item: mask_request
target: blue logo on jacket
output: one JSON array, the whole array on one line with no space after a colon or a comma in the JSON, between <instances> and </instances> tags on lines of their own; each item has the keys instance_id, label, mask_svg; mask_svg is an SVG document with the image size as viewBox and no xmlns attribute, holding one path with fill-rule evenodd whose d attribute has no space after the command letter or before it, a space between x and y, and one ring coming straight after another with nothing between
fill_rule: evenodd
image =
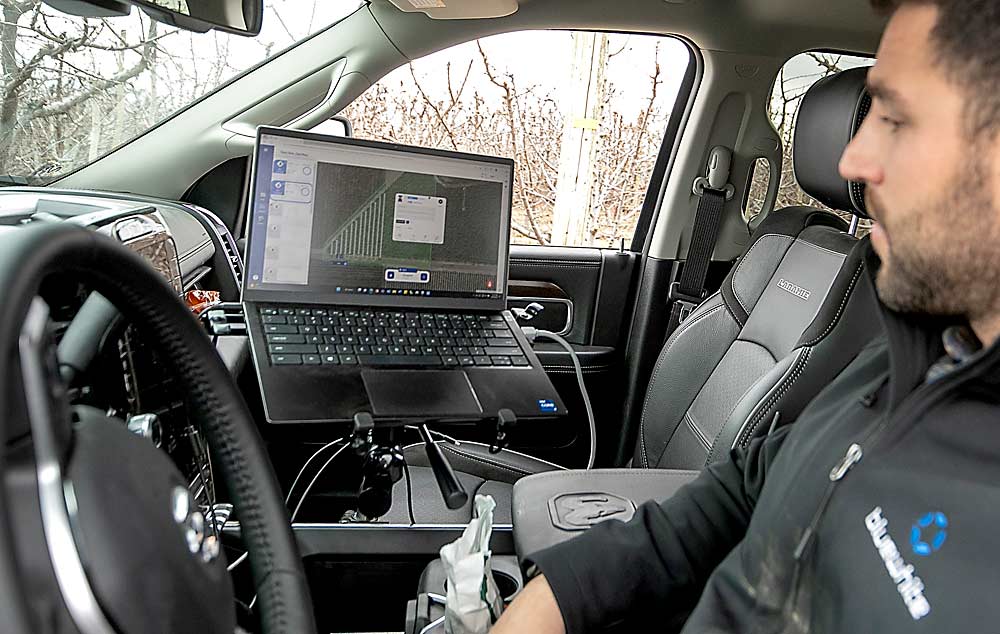
<instances>
[{"instance_id":1,"label":"blue logo on jacket","mask_svg":"<svg viewBox=\"0 0 1000 634\"><path fill-rule=\"evenodd\" d=\"M927 556L940 549L946 539L948 523L947 517L942 512L929 512L918 519L911 529L910 540L914 553L923 556Z\"/></svg>"}]
</instances>

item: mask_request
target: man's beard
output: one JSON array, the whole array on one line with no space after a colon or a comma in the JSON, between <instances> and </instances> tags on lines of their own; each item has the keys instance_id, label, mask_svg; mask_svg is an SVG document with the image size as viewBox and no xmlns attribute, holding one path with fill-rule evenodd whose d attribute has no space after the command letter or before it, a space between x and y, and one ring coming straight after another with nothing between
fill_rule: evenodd
<instances>
[{"instance_id":1,"label":"man's beard","mask_svg":"<svg viewBox=\"0 0 1000 634\"><path fill-rule=\"evenodd\" d=\"M960 316L971 319L996 309L1000 295L1000 217L988 186L990 170L979 164L966 172L967 176L950 191L921 209L901 216L894 226L885 228L888 236L888 254L877 277L877 288L880 299L890 308L900 312L940 316Z\"/></svg>"}]
</instances>

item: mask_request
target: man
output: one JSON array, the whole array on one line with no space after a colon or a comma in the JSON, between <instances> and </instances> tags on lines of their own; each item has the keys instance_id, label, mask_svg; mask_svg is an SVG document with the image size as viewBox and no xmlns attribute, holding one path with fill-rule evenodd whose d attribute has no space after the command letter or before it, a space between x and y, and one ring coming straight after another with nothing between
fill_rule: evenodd
<instances>
[{"instance_id":1,"label":"man","mask_svg":"<svg viewBox=\"0 0 1000 634\"><path fill-rule=\"evenodd\" d=\"M1000 322L1000 3L995 0L878 0L875 8L891 14L869 80L873 109L842 157L840 171L846 179L867 183L867 208L875 220L868 263L883 305L885 335L870 346L790 425L708 467L699 478L663 504L644 504L630 523L609 522L530 558L540 572L492 630L498 634L610 631L761 632L926 632L996 631L1000 622L1000 561L995 550L1000 534Z\"/></svg>"}]
</instances>

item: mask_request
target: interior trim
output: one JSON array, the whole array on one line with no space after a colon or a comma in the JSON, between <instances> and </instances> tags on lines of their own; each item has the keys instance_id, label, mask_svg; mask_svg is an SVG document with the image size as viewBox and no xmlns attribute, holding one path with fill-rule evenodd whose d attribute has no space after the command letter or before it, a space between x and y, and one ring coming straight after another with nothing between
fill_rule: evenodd
<instances>
[{"instance_id":1,"label":"interior trim","mask_svg":"<svg viewBox=\"0 0 1000 634\"><path fill-rule=\"evenodd\" d=\"M571 299L548 297L525 297L519 296L517 297L507 297L508 302L513 301L536 302L541 304L548 303L561 303L567 306L567 317L566 322L563 328L554 334L562 336L569 334L572 330L574 314L574 304Z\"/></svg>"},{"instance_id":2,"label":"interior trim","mask_svg":"<svg viewBox=\"0 0 1000 634\"><path fill-rule=\"evenodd\" d=\"M385 555L390 557L411 556L415 555L422 556L438 557L440 548L460 537L467 524L436 524L364 523L352 524L330 523L293 523L292 528L302 556L307 559L311 557L355 557L359 555ZM514 555L513 524L493 524L493 532L490 542L490 548L494 555ZM239 523L234 521L226 523L225 532L231 536L239 536Z\"/></svg>"},{"instance_id":3,"label":"interior trim","mask_svg":"<svg viewBox=\"0 0 1000 634\"><path fill-rule=\"evenodd\" d=\"M50 561L62 599L77 629L84 634L116 634L101 609L89 582L72 532L69 507L76 507L71 483L64 479L52 427L49 422L53 414L50 409L42 355L49 310L44 300L36 297L31 304L20 335L19 351L27 409L34 445L41 519Z\"/></svg>"}]
</instances>

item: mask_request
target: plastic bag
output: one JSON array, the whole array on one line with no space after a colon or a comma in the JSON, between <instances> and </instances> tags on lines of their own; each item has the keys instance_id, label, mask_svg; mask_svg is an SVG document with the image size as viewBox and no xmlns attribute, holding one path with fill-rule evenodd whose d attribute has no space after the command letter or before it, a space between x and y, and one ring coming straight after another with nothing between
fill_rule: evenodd
<instances>
[{"instance_id":1,"label":"plastic bag","mask_svg":"<svg viewBox=\"0 0 1000 634\"><path fill-rule=\"evenodd\" d=\"M485 634L499 617L503 608L503 602L492 574L489 544L492 531L493 514L496 504L491 496L476 495L474 502L475 515L459 539L440 548L440 555L444 565L447 581L445 621L445 634Z\"/></svg>"}]
</instances>

